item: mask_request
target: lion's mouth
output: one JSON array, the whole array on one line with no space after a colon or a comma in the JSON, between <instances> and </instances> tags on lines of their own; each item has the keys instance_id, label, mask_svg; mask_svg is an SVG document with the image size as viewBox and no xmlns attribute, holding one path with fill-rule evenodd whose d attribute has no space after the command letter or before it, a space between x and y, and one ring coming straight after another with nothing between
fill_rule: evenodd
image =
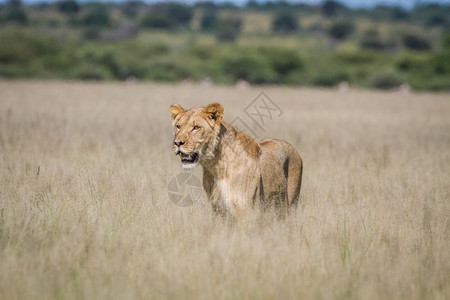
<instances>
[{"instance_id":1,"label":"lion's mouth","mask_svg":"<svg viewBox=\"0 0 450 300\"><path fill-rule=\"evenodd\" d=\"M198 158L198 152L195 152L188 154L181 152L180 151L181 162L184 164L193 164L197 162Z\"/></svg>"}]
</instances>

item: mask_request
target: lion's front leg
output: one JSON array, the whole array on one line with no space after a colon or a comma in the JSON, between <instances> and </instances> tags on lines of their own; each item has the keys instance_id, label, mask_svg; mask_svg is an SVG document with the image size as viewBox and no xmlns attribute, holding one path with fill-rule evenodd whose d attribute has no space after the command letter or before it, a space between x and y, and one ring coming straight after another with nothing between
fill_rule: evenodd
<instances>
[{"instance_id":1,"label":"lion's front leg","mask_svg":"<svg viewBox=\"0 0 450 300\"><path fill-rule=\"evenodd\" d=\"M244 218L250 215L254 211L253 208L259 204L260 198L260 175L259 170L256 165L254 166L248 166L246 171L248 172L235 173L236 175L224 181L220 182L222 193L227 209L232 216L238 218Z\"/></svg>"},{"instance_id":2,"label":"lion's front leg","mask_svg":"<svg viewBox=\"0 0 450 300\"><path fill-rule=\"evenodd\" d=\"M215 184L213 175L207 170L203 167L203 188L212 207L213 211L215 214L225 216L226 214L223 204L216 190L217 188Z\"/></svg>"}]
</instances>

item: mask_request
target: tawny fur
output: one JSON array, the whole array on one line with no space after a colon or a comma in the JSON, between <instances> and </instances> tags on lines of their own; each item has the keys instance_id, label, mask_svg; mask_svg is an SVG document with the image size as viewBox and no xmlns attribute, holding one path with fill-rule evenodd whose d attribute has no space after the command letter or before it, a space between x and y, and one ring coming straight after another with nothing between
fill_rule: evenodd
<instances>
[{"instance_id":1,"label":"tawny fur","mask_svg":"<svg viewBox=\"0 0 450 300\"><path fill-rule=\"evenodd\" d=\"M285 141L273 139L267 139L258 143L248 135L238 130L223 120L223 107L216 102L205 107L201 107L184 110L180 105L172 105L169 110L174 126L174 141L173 148L176 153L198 153L198 161L192 164L184 165L184 167L193 167L200 163L203 168L203 187L215 211L222 215L230 214L236 217L247 215L253 207L259 207L263 210L274 206L280 215L285 215L291 207L296 207L298 203L301 185L303 164L301 157L294 147Z\"/></svg>"}]
</instances>

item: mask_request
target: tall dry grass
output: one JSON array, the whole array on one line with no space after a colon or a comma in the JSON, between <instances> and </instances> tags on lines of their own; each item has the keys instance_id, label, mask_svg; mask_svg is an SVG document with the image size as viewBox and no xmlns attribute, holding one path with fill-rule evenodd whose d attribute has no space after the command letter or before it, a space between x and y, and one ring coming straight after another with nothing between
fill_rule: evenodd
<instances>
[{"instance_id":1,"label":"tall dry grass","mask_svg":"<svg viewBox=\"0 0 450 300\"><path fill-rule=\"evenodd\" d=\"M342 94L332 91L300 89L264 88L265 92L284 110L283 116L269 123L264 136L286 139L298 149L304 158L304 179L301 194L301 207L286 221L268 223L264 226L236 224L232 226L214 217L205 202L186 208L175 207L168 199L166 187L170 178L180 172L179 159L171 152L172 131L167 109L170 104L179 103L188 107L219 101L225 106L225 120L240 115L243 109L262 89L241 90L219 87L207 88L146 84L131 85L111 83L16 82L2 81L0 85L0 299L300 299L450 299L450 95L422 94L404 95L358 91Z\"/></svg>"}]
</instances>

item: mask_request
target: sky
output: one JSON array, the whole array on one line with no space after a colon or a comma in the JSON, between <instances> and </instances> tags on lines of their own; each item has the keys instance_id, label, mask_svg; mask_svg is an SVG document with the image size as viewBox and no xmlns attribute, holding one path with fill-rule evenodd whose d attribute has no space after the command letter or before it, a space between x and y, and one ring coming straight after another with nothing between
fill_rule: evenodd
<instances>
[{"instance_id":1,"label":"sky","mask_svg":"<svg viewBox=\"0 0 450 300\"><path fill-rule=\"evenodd\" d=\"M381 4L389 5L394 6L400 6L404 8L412 8L416 4L437 3L446 4L450 5L450 0L336 0L350 7L355 8L369 8ZM286 0L289 2L299 3L318 4L324 1L322 0ZM218 3L225 2L232 2L238 5L246 4L248 0L215 0L213 1ZM21 0L26 3L49 2L54 2L58 0ZM127 0L97 0L103 2L123 2ZM142 1L150 3L155 2L164 2L160 0L144 0ZM194 2L200 2L193 0L187 0L183 1L177 1L179 2L183 2L191 4ZM82 2L94 1L96 0L78 0ZM256 0L259 2L267 2L267 0ZM8 0L0 0L0 3L4 3Z\"/></svg>"}]
</instances>

